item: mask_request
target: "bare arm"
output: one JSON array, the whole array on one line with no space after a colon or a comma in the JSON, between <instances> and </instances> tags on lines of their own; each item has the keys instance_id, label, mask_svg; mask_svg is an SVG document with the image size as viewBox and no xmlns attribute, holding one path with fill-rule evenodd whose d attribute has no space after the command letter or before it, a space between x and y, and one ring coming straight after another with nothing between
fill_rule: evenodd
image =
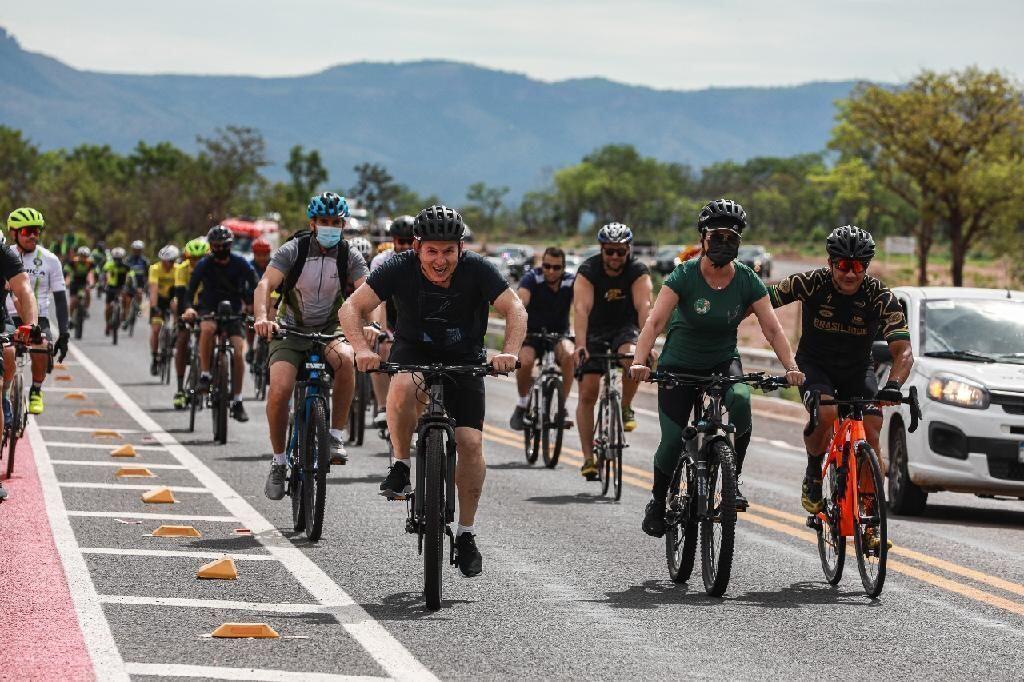
<instances>
[{"instance_id":1,"label":"bare arm","mask_svg":"<svg viewBox=\"0 0 1024 682\"><path fill-rule=\"evenodd\" d=\"M584 277L578 275L575 280L573 290L574 294L573 303L575 343L577 353L581 349L585 349L588 328L589 316L593 306L593 298L594 292L592 283Z\"/></svg>"},{"instance_id":2,"label":"bare arm","mask_svg":"<svg viewBox=\"0 0 1024 682\"><path fill-rule=\"evenodd\" d=\"M898 382L901 386L906 382L914 363L914 358L910 341L898 340L889 343L889 347L893 362L892 367L889 373L889 380Z\"/></svg>"},{"instance_id":3,"label":"bare arm","mask_svg":"<svg viewBox=\"0 0 1024 682\"><path fill-rule=\"evenodd\" d=\"M653 285L651 281L650 276L645 274L635 280L631 287L631 293L633 300L634 306L637 311L638 324L641 329L645 326L651 309L651 297L653 290Z\"/></svg>"},{"instance_id":4,"label":"bare arm","mask_svg":"<svg viewBox=\"0 0 1024 682\"><path fill-rule=\"evenodd\" d=\"M798 369L788 340L775 313L767 294L753 303L752 308L764 335L787 372Z\"/></svg>"},{"instance_id":5,"label":"bare arm","mask_svg":"<svg viewBox=\"0 0 1024 682\"><path fill-rule=\"evenodd\" d=\"M348 342L357 354L362 353L372 352L362 332L363 322L373 310L379 306L382 302L372 288L362 283L356 290L345 302L339 312L339 322ZM365 367L360 367L361 370L365 371Z\"/></svg>"},{"instance_id":6,"label":"bare arm","mask_svg":"<svg viewBox=\"0 0 1024 682\"><path fill-rule=\"evenodd\" d=\"M271 307L270 302L270 297L273 291L277 290L284 280L284 273L275 267L268 265L263 276L259 282L254 293L254 306L255 310L254 315L256 321L266 320L268 316L268 309Z\"/></svg>"},{"instance_id":7,"label":"bare arm","mask_svg":"<svg viewBox=\"0 0 1024 682\"><path fill-rule=\"evenodd\" d=\"M31 288L27 273L22 272L11 279L8 284L11 292L14 297L14 304L21 320L27 325L34 325L38 323L38 310L36 300Z\"/></svg>"},{"instance_id":8,"label":"bare arm","mask_svg":"<svg viewBox=\"0 0 1024 682\"><path fill-rule=\"evenodd\" d=\"M517 288L517 293L521 301L524 308L528 306L531 298L531 294L530 290L522 287Z\"/></svg>"},{"instance_id":9,"label":"bare arm","mask_svg":"<svg viewBox=\"0 0 1024 682\"><path fill-rule=\"evenodd\" d=\"M649 374L649 370L644 363L649 359L657 338L664 329L673 311L678 304L679 297L669 286L663 286L652 309L646 319L638 339L634 357L634 367L640 367L635 372L631 367L630 374L637 379L645 379Z\"/></svg>"},{"instance_id":10,"label":"bare arm","mask_svg":"<svg viewBox=\"0 0 1024 682\"><path fill-rule=\"evenodd\" d=\"M509 287L493 303L495 308L506 320L505 336L502 353L517 357L526 334L527 316L524 304L513 290Z\"/></svg>"}]
</instances>

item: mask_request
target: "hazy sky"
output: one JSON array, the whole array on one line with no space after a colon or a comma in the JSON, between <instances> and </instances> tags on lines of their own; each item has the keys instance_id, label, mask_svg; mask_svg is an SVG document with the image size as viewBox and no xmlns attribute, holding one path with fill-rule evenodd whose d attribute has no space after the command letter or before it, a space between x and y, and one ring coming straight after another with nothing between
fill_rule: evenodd
<instances>
[{"instance_id":1,"label":"hazy sky","mask_svg":"<svg viewBox=\"0 0 1024 682\"><path fill-rule=\"evenodd\" d=\"M904 81L922 68L945 69L975 64L1024 76L1024 0L515 0L0 0L0 25L12 32L26 49L49 54L77 68L117 72L276 75L311 73L339 63L445 58L518 72L546 80L594 76L663 88L695 88L713 85L764 85L861 78L884 81Z\"/></svg>"}]
</instances>

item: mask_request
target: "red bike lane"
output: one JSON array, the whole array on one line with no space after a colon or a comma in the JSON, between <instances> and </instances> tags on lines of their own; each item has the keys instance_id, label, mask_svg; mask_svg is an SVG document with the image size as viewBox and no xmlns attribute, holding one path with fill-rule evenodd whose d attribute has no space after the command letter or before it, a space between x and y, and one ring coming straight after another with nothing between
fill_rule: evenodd
<instances>
[{"instance_id":1,"label":"red bike lane","mask_svg":"<svg viewBox=\"0 0 1024 682\"><path fill-rule=\"evenodd\" d=\"M3 481L10 494L8 500L0 505L0 667L0 678L42 680L93 680L95 676L66 579L62 562L53 538L37 468L28 437L18 441L13 479Z\"/></svg>"}]
</instances>

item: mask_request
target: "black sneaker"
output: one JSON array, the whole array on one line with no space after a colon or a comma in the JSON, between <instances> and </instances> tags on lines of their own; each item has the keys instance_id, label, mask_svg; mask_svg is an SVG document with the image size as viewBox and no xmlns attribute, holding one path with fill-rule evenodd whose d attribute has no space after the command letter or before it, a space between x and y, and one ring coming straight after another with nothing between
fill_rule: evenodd
<instances>
[{"instance_id":1,"label":"black sneaker","mask_svg":"<svg viewBox=\"0 0 1024 682\"><path fill-rule=\"evenodd\" d=\"M380 485L380 494L389 498L396 499L402 499L411 491L410 476L410 466L401 460L396 460L394 464L390 467L388 475Z\"/></svg>"},{"instance_id":2,"label":"black sneaker","mask_svg":"<svg viewBox=\"0 0 1024 682\"><path fill-rule=\"evenodd\" d=\"M157 376L159 372L157 358L153 357L151 361L150 372L152 376Z\"/></svg>"},{"instance_id":3,"label":"black sneaker","mask_svg":"<svg viewBox=\"0 0 1024 682\"><path fill-rule=\"evenodd\" d=\"M516 406L510 420L510 429L517 431L523 431L525 427L523 418L525 413L525 408L520 406Z\"/></svg>"},{"instance_id":4,"label":"black sneaker","mask_svg":"<svg viewBox=\"0 0 1024 682\"><path fill-rule=\"evenodd\" d=\"M665 530L665 524L664 520L665 512L665 506L663 502L651 499L646 506L642 527L643 532L653 537L660 538L664 536Z\"/></svg>"},{"instance_id":5,"label":"black sneaker","mask_svg":"<svg viewBox=\"0 0 1024 682\"><path fill-rule=\"evenodd\" d=\"M245 362L250 365L252 364L254 356L254 350L255 349L251 348L246 351L245 356Z\"/></svg>"},{"instance_id":6,"label":"black sneaker","mask_svg":"<svg viewBox=\"0 0 1024 682\"><path fill-rule=\"evenodd\" d=\"M740 490L740 482L737 480L735 495L736 511L743 512L747 511L749 504L747 499Z\"/></svg>"},{"instance_id":7,"label":"black sneaker","mask_svg":"<svg viewBox=\"0 0 1024 682\"><path fill-rule=\"evenodd\" d=\"M210 387L212 383L212 376L201 375L198 381L197 388L197 393L205 393L209 392Z\"/></svg>"},{"instance_id":8,"label":"black sneaker","mask_svg":"<svg viewBox=\"0 0 1024 682\"><path fill-rule=\"evenodd\" d=\"M287 466L284 464L276 464L272 463L265 485L265 496L272 500L280 500L284 497L286 489L285 483Z\"/></svg>"},{"instance_id":9,"label":"black sneaker","mask_svg":"<svg viewBox=\"0 0 1024 682\"><path fill-rule=\"evenodd\" d=\"M463 575L467 577L473 577L479 575L482 571L482 557L476 546L474 535L467 532L463 532L456 537L456 562Z\"/></svg>"},{"instance_id":10,"label":"black sneaker","mask_svg":"<svg viewBox=\"0 0 1024 682\"><path fill-rule=\"evenodd\" d=\"M231 417L237 421L242 422L247 422L249 418L244 408L242 401L239 400L232 403L230 410Z\"/></svg>"}]
</instances>

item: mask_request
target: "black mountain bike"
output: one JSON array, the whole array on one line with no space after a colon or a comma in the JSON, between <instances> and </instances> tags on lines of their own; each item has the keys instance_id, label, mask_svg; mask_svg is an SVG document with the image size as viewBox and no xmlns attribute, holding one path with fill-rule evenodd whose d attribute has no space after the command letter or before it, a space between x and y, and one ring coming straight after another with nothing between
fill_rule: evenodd
<instances>
[{"instance_id":1,"label":"black mountain bike","mask_svg":"<svg viewBox=\"0 0 1024 682\"><path fill-rule=\"evenodd\" d=\"M86 293L84 285L77 290L75 297L75 310L72 318L72 322L74 329L74 338L79 341L82 338L84 330L84 323L87 314L86 299Z\"/></svg>"},{"instance_id":2,"label":"black mountain bike","mask_svg":"<svg viewBox=\"0 0 1024 682\"><path fill-rule=\"evenodd\" d=\"M542 342L546 348L541 358L541 368L530 389L526 411L523 418L524 426L524 448L527 462L534 465L540 453L545 464L548 468L554 468L557 464L561 451L564 431L566 427L565 397L562 371L555 359L554 347L563 339L574 340L573 336L562 333L549 333L543 330L538 333L528 333L525 338Z\"/></svg>"},{"instance_id":3,"label":"black mountain bike","mask_svg":"<svg viewBox=\"0 0 1024 682\"><path fill-rule=\"evenodd\" d=\"M217 324L216 335L211 364L211 382L207 402L211 410L214 441L220 444L227 444L228 420L230 408L234 350L228 335L228 325L235 321L245 321L249 318L243 314L234 313L229 302L223 301L218 304L217 313L201 316L205 320L215 320Z\"/></svg>"},{"instance_id":4,"label":"black mountain bike","mask_svg":"<svg viewBox=\"0 0 1024 682\"><path fill-rule=\"evenodd\" d=\"M424 598L429 609L440 609L442 602L442 582L441 575L444 557L444 536L448 537L450 544L448 559L453 566L456 562L455 539L448 525L454 521L456 493L454 479L457 455L453 420L446 414L444 407L444 378L457 375L484 376L495 374L491 364L455 365L443 365L439 363L424 365L383 363L377 371L393 375L399 373L413 373L417 375L418 388L427 396L427 405L417 424L416 459L416 483L414 492L402 498L406 500L408 512L406 532L418 535L418 549L424 560Z\"/></svg>"},{"instance_id":5,"label":"black mountain bike","mask_svg":"<svg viewBox=\"0 0 1024 682\"><path fill-rule=\"evenodd\" d=\"M292 413L289 418L286 454L289 467L288 493L292 501L293 529L297 532L304 532L309 541L316 542L321 538L327 487L326 478L330 468L330 442L328 431L330 424L331 393L333 382L333 372L325 357L325 346L343 335L306 332L281 324L275 338L296 337L313 341L314 345L307 353L296 380L292 401Z\"/></svg>"},{"instance_id":6,"label":"black mountain bike","mask_svg":"<svg viewBox=\"0 0 1024 682\"><path fill-rule=\"evenodd\" d=\"M723 418L723 398L733 384L744 383L769 391L788 385L785 377L768 377L761 373L746 374L741 376L703 376L656 370L648 380L666 386L690 386L697 390L692 423L683 430L684 450L672 476L666 500L665 522L666 554L670 578L680 584L689 579L694 565L699 525L703 580L706 592L712 596L721 596L727 588L731 573L737 520L735 454L732 438L736 427Z\"/></svg>"},{"instance_id":7,"label":"black mountain bike","mask_svg":"<svg viewBox=\"0 0 1024 682\"><path fill-rule=\"evenodd\" d=\"M48 372L52 367L52 353L50 348L31 348L25 344L15 340L12 336L4 335L0 337L0 345L15 345L16 367L8 395L11 405L11 418L9 422L5 420L0 447L0 457L5 450L7 454L6 471L6 478L10 479L13 473L14 467L16 447L18 440L23 437L28 419L28 400L24 382L24 373L30 354L46 354L49 358L49 365Z\"/></svg>"},{"instance_id":8,"label":"black mountain bike","mask_svg":"<svg viewBox=\"0 0 1024 682\"><path fill-rule=\"evenodd\" d=\"M169 308L161 311L162 324L158 333L157 364L159 376L162 384L169 384L171 376L171 368L173 364L174 341L175 341L171 316Z\"/></svg>"},{"instance_id":9,"label":"black mountain bike","mask_svg":"<svg viewBox=\"0 0 1024 682\"><path fill-rule=\"evenodd\" d=\"M362 445L364 441L366 428L367 410L371 408L372 392L372 387L369 375L357 370L355 374L355 383L348 421L349 437L349 442L353 443L358 446Z\"/></svg>"},{"instance_id":10,"label":"black mountain bike","mask_svg":"<svg viewBox=\"0 0 1024 682\"><path fill-rule=\"evenodd\" d=\"M188 331L188 341L185 351L189 360L185 384L186 390L186 400L189 407L189 431L193 433L195 429L196 413L203 408L203 397L199 392L198 387L201 370L199 355L199 342L200 330L199 325L193 322L180 321L179 325Z\"/></svg>"},{"instance_id":11,"label":"black mountain bike","mask_svg":"<svg viewBox=\"0 0 1024 682\"><path fill-rule=\"evenodd\" d=\"M614 373L621 368L618 362L634 358L631 354L609 353L605 354L591 354L588 358L603 363L603 374L594 433L594 444L593 451L602 486L602 495L606 495L613 485L614 500L621 500L622 484L622 466L623 450L629 446L625 444L621 402L621 393Z\"/></svg>"},{"instance_id":12,"label":"black mountain bike","mask_svg":"<svg viewBox=\"0 0 1024 682\"><path fill-rule=\"evenodd\" d=\"M122 309L121 305L120 294L118 294L117 300L113 303L109 320L110 334L112 342L112 345L117 345L121 326L121 319Z\"/></svg>"},{"instance_id":13,"label":"black mountain bike","mask_svg":"<svg viewBox=\"0 0 1024 682\"><path fill-rule=\"evenodd\" d=\"M261 401L266 399L267 388L269 384L269 344L263 337L256 337L254 344L253 360L250 366L250 371L253 376L253 382L255 390L255 399Z\"/></svg>"}]
</instances>

